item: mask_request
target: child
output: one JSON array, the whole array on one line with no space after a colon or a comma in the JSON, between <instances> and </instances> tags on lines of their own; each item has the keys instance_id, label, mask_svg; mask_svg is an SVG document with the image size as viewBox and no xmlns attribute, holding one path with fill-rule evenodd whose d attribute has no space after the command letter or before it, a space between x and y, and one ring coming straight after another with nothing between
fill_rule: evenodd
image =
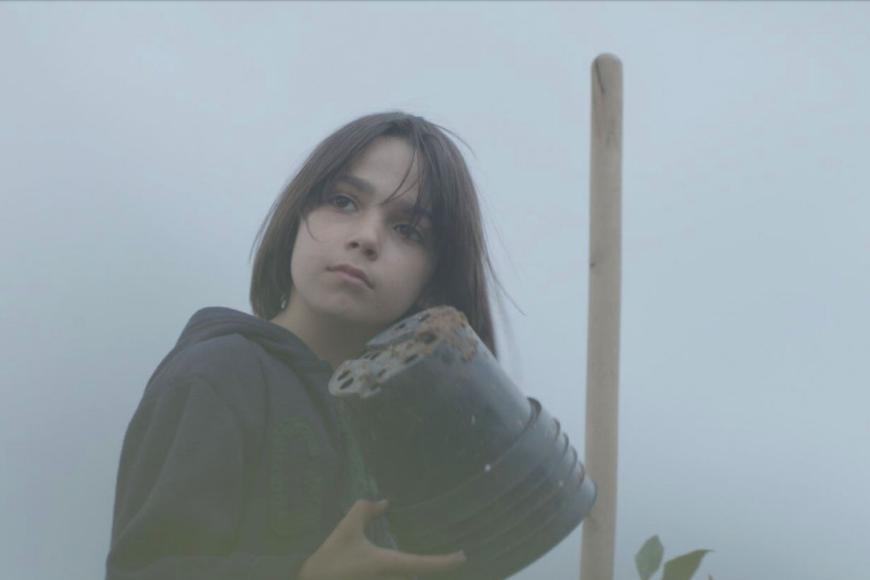
<instances>
[{"instance_id":1,"label":"child","mask_svg":"<svg viewBox=\"0 0 870 580\"><path fill-rule=\"evenodd\" d=\"M477 335L496 354L486 277L493 272L484 243L476 191L462 155L441 128L419 117L397 112L368 115L343 126L317 146L271 209L259 233L250 293L253 315L221 307L207 307L194 313L175 346L152 374L125 436L118 472L111 545L107 560L107 579L326 580L400 578L455 569L464 562L464 554L420 555L399 552L385 524L386 501L374 503L378 491L362 462L356 442L337 413L327 389L329 377L341 361L361 355L368 339L398 320L436 304L448 304L464 312Z\"/></svg>"}]
</instances>

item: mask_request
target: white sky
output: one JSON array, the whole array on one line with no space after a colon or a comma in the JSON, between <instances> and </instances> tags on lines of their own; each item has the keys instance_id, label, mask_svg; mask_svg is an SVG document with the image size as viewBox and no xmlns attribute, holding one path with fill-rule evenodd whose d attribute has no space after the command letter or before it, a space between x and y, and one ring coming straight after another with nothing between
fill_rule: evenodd
<instances>
[{"instance_id":1,"label":"white sky","mask_svg":"<svg viewBox=\"0 0 870 580\"><path fill-rule=\"evenodd\" d=\"M659 533L668 557L698 548L712 548L698 577L809 580L866 576L870 485L867 348L870 323L870 177L867 170L870 147L870 3L455 3L311 4L289 3L7 3L0 4L0 390L0 514L0 554L5 578L87 580L103 576L121 439L148 377L196 308L217 304L247 310L251 244L268 207L310 149L332 130L361 114L400 107L455 130L475 151L467 155L482 196L490 245L508 297L499 321L503 364L519 386L561 419L578 450L583 450L588 209L589 65L597 54L610 51L622 59L625 77L623 313L619 500L616 578L634 579L633 555L647 537ZM580 529L515 579L577 578Z\"/></svg>"}]
</instances>

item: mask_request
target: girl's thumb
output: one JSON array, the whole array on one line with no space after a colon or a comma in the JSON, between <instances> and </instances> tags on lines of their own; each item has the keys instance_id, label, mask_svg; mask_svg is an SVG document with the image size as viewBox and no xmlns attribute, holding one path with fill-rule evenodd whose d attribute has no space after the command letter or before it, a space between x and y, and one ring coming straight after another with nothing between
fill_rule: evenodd
<instances>
[{"instance_id":1,"label":"girl's thumb","mask_svg":"<svg viewBox=\"0 0 870 580\"><path fill-rule=\"evenodd\" d=\"M365 528L368 524L372 521L384 513L388 506L388 500L382 499L378 501L368 500L358 500L355 506L360 516L359 520Z\"/></svg>"},{"instance_id":2,"label":"girl's thumb","mask_svg":"<svg viewBox=\"0 0 870 580\"><path fill-rule=\"evenodd\" d=\"M371 522L370 521L382 515L387 509L389 503L387 499L383 499L376 501L372 501L370 504L371 508L368 512L368 516L367 521Z\"/></svg>"}]
</instances>

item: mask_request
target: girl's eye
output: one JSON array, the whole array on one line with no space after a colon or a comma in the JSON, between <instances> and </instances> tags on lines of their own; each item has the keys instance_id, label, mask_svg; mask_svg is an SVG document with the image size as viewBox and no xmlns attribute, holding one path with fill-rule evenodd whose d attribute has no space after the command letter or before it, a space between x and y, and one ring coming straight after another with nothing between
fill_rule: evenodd
<instances>
[{"instance_id":1,"label":"girl's eye","mask_svg":"<svg viewBox=\"0 0 870 580\"><path fill-rule=\"evenodd\" d=\"M343 200L347 201L352 202L351 198L345 195L341 194L336 194L329 197L327 201L330 204L340 209L343 209L349 206L345 205L337 205L334 200Z\"/></svg>"},{"instance_id":2,"label":"girl's eye","mask_svg":"<svg viewBox=\"0 0 870 580\"><path fill-rule=\"evenodd\" d=\"M414 241L421 243L423 242L423 237L421 233L418 229L414 227L409 224L400 224L396 227L402 228L400 227L405 227L409 231L411 236L413 236ZM410 235L402 234L403 236L408 237Z\"/></svg>"}]
</instances>

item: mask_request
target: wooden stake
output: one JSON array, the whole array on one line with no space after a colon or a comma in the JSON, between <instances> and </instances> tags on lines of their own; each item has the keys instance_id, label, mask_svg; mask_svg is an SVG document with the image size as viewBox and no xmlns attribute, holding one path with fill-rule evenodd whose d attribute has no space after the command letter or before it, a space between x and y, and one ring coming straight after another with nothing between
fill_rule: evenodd
<instances>
[{"instance_id":1,"label":"wooden stake","mask_svg":"<svg viewBox=\"0 0 870 580\"><path fill-rule=\"evenodd\" d=\"M587 472L597 485L598 493L596 504L583 522L581 555L581 580L613 580L617 483L618 421L618 381L621 281L621 187L623 90L621 61L613 55L603 54L594 59L591 69L592 90L590 172L590 244L587 361L585 464Z\"/></svg>"}]
</instances>

